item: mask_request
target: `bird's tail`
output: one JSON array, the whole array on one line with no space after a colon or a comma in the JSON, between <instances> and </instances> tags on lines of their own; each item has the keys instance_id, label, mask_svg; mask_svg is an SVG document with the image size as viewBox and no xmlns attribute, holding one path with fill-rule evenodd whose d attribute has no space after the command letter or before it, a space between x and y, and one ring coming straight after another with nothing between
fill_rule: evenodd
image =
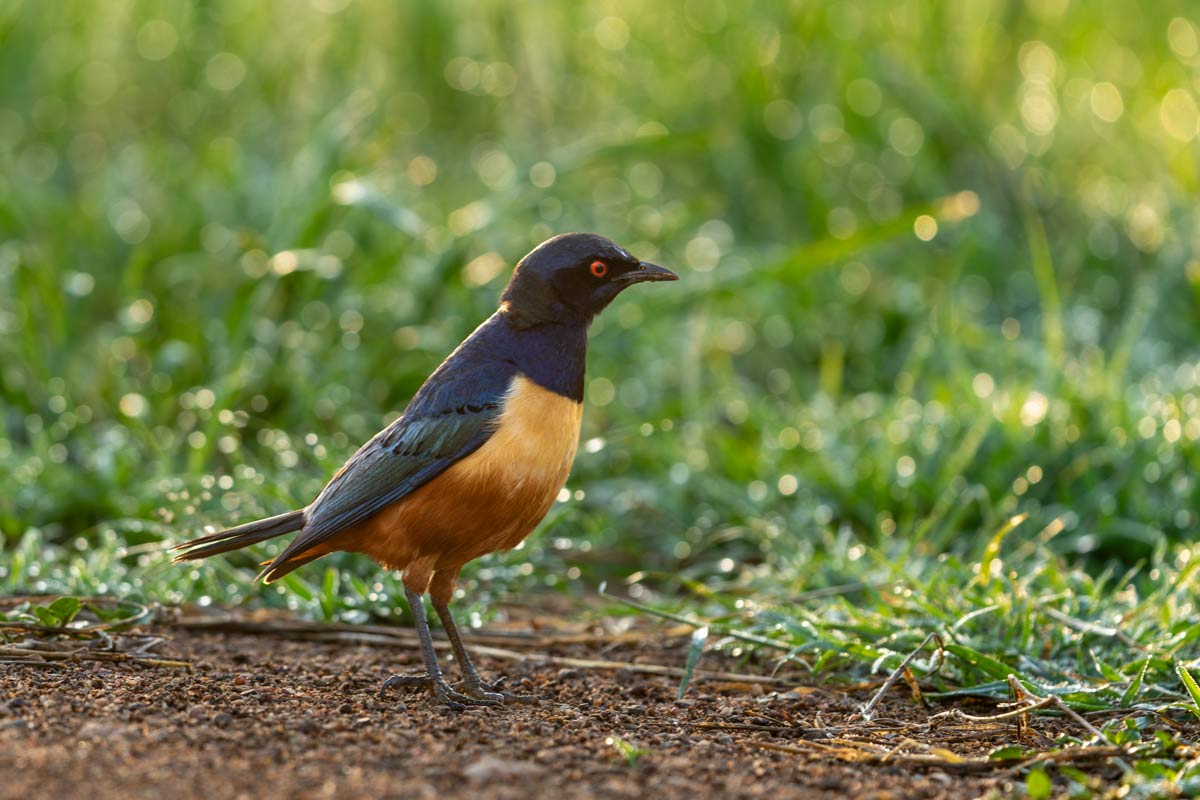
<instances>
[{"instance_id":1,"label":"bird's tail","mask_svg":"<svg viewBox=\"0 0 1200 800\"><path fill-rule=\"evenodd\" d=\"M304 524L304 509L299 509L275 516L255 521L207 535L176 545L171 549L178 551L172 560L179 561L201 559L217 554L235 550L285 534L302 528Z\"/></svg>"}]
</instances>

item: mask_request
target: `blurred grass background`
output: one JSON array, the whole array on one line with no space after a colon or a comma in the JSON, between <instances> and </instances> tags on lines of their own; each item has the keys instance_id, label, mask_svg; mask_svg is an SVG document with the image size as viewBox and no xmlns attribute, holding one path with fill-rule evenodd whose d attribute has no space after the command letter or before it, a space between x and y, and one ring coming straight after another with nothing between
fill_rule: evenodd
<instances>
[{"instance_id":1,"label":"blurred grass background","mask_svg":"<svg viewBox=\"0 0 1200 800\"><path fill-rule=\"evenodd\" d=\"M523 551L482 561L467 592L543 585L590 591L602 580L623 580L636 598L650 588L747 587L787 593L921 571L950 557L1006 575L999 558L976 560L1013 515L1030 515L1013 536L1044 546L1045 563L1121 573L1141 562L1184 568L1196 526L1200 390L1196 181L1200 35L1189 4L994 0L738 4L716 0L645 3L286 2L60 3L0 3L0 477L0 578L9 589L112 591L169 600L288 602L331 617L393 614L395 580L350 556L303 570L269 596L249 583L251 555L184 567L166 565L159 543L305 504L354 447L398 414L422 379L493 307L513 261L554 232L593 229L682 272L681 283L628 293L594 326L582 451L563 500Z\"/></svg>"},{"instance_id":2,"label":"blurred grass background","mask_svg":"<svg viewBox=\"0 0 1200 800\"><path fill-rule=\"evenodd\" d=\"M838 679L894 668L934 633L945 648L911 662L933 699L967 693L1008 699L1011 675L1031 697L1059 696L1124 750L1121 771L1056 769L1056 787L1073 797L1167 797L1200 791L1187 716L1200 719L1200 661L1197 442L1200 438L1200 213L1196 202L1200 29L1193 4L1052 0L734 3L727 0L561 3L212 0L205 3L0 2L0 592L106 594L146 601L284 605L310 617L354 621L403 615L397 579L352 555L331 557L265 589L250 580L271 547L188 566L168 564L164 544L306 503L356 446L397 415L428 372L493 308L513 262L552 233L592 229L682 273L681 282L627 293L594 326L582 447L568 486L540 531L519 550L472 564L461 587L472 624L497 603L543 588L589 597L606 581L620 598L696 624L694 647L755 648ZM1035 762L1022 740L992 757ZM1047 797L1047 775L1036 768L1026 794ZM1049 749L1087 743L1067 734Z\"/></svg>"}]
</instances>

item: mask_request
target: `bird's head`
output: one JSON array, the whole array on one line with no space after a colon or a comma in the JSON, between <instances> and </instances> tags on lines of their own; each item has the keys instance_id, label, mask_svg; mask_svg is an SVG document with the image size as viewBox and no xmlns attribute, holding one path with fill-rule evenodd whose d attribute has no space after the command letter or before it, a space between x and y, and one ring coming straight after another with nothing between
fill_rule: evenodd
<instances>
[{"instance_id":1,"label":"bird's head","mask_svg":"<svg viewBox=\"0 0 1200 800\"><path fill-rule=\"evenodd\" d=\"M568 233L551 238L534 249L519 262L501 298L501 308L511 323L519 327L527 327L550 322L586 322L600 312L625 288L640 282L677 280L678 276L666 268L639 260L623 248L601 236L585 233Z\"/></svg>"}]
</instances>

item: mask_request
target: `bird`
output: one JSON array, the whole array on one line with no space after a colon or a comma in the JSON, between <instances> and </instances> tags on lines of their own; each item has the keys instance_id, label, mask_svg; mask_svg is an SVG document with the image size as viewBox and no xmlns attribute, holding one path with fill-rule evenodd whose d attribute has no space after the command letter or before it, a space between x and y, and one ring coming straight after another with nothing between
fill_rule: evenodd
<instances>
[{"instance_id":1,"label":"bird","mask_svg":"<svg viewBox=\"0 0 1200 800\"><path fill-rule=\"evenodd\" d=\"M398 418L357 450L306 507L212 533L175 545L174 561L201 559L293 533L294 537L257 577L267 584L318 558L340 550L368 555L386 569L399 571L420 643L424 675L393 675L382 682L381 693L393 688L423 689L449 708L535 701L504 690L504 680L485 682L470 658L449 608L462 567L478 557L518 546L546 515L566 482L575 457L581 426L589 323L625 289L638 283L679 279L670 269L640 259L608 239L593 233L564 233L542 242L517 263L495 312L472 332L423 383ZM445 631L463 680L451 687L438 663L422 597L427 593Z\"/></svg>"}]
</instances>

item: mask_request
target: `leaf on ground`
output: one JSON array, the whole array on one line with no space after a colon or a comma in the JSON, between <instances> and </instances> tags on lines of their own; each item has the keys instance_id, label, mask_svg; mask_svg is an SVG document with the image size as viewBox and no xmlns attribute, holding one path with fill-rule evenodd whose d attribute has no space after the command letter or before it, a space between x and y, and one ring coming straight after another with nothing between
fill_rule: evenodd
<instances>
[{"instance_id":1,"label":"leaf on ground","mask_svg":"<svg viewBox=\"0 0 1200 800\"><path fill-rule=\"evenodd\" d=\"M82 601L75 597L69 596L64 596L56 599L46 606L37 605L31 609L40 624L46 627L63 627L70 623L82 607Z\"/></svg>"},{"instance_id":2,"label":"leaf on ground","mask_svg":"<svg viewBox=\"0 0 1200 800\"><path fill-rule=\"evenodd\" d=\"M1051 780L1045 771L1040 767L1031 771L1026 780L1026 791L1030 800L1044 800L1050 797L1053 790L1053 785Z\"/></svg>"}]
</instances>

